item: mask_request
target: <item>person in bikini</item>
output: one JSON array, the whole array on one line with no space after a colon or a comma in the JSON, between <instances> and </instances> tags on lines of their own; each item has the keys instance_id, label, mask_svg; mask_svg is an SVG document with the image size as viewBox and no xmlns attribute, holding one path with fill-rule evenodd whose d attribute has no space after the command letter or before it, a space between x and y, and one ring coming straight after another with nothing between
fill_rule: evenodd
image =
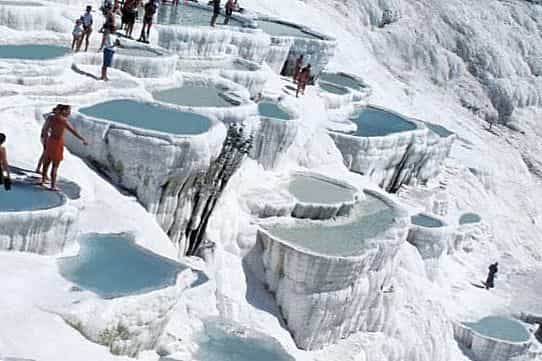
<instances>
[{"instance_id":1,"label":"person in bikini","mask_svg":"<svg viewBox=\"0 0 542 361\"><path fill-rule=\"evenodd\" d=\"M51 119L56 115L61 107L60 103L53 108L51 112L44 115L45 120L41 130L40 138L42 145L43 150L38 162L37 168L36 169L36 173L41 174L42 172L42 167L45 155L45 150L46 142L48 134L47 135L48 123L49 125Z\"/></svg>"},{"instance_id":2,"label":"person in bikini","mask_svg":"<svg viewBox=\"0 0 542 361\"><path fill-rule=\"evenodd\" d=\"M57 174L60 163L63 159L64 141L64 136L65 130L67 130L80 140L85 146L88 145L87 141L79 134L71 124L68 119L71 112L71 107L68 105L61 105L55 115L49 121L45 130L46 137L45 144L44 164L43 165L41 185L44 185L46 181L46 175L52 162L51 179L51 184L50 189L55 191L59 189L56 186Z\"/></svg>"}]
</instances>

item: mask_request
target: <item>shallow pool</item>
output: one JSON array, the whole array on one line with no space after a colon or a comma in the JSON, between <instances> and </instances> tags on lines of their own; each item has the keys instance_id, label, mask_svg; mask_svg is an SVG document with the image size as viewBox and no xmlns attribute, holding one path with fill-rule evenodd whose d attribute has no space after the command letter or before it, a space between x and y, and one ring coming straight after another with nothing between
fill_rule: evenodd
<instances>
[{"instance_id":1,"label":"shallow pool","mask_svg":"<svg viewBox=\"0 0 542 361\"><path fill-rule=\"evenodd\" d=\"M384 136L395 133L415 130L417 127L414 123L409 121L395 113L371 107L366 107L360 111L350 120L357 125L357 130L352 135L363 137L371 137Z\"/></svg>"},{"instance_id":2,"label":"shallow pool","mask_svg":"<svg viewBox=\"0 0 542 361\"><path fill-rule=\"evenodd\" d=\"M155 99L160 101L184 106L203 107L229 107L234 105L223 96L221 91L214 87L202 86L183 86L181 87L152 92L152 94Z\"/></svg>"},{"instance_id":3,"label":"shallow pool","mask_svg":"<svg viewBox=\"0 0 542 361\"><path fill-rule=\"evenodd\" d=\"M366 241L384 232L392 226L395 216L393 209L379 199L367 194L366 198L356 205L350 217L336 221L321 221L297 220L289 224L276 224L263 227L272 235L311 251L322 254L341 256L349 256L359 254L363 251Z\"/></svg>"},{"instance_id":4,"label":"shallow pool","mask_svg":"<svg viewBox=\"0 0 542 361\"><path fill-rule=\"evenodd\" d=\"M330 83L323 82L319 82L319 87L323 90L330 93L340 95L344 95L349 93L348 89L344 87L335 85Z\"/></svg>"},{"instance_id":5,"label":"shallow pool","mask_svg":"<svg viewBox=\"0 0 542 361\"><path fill-rule=\"evenodd\" d=\"M43 6L43 4L37 2L25 1L13 1L4 0L0 1L0 6L27 6L32 7Z\"/></svg>"},{"instance_id":6,"label":"shallow pool","mask_svg":"<svg viewBox=\"0 0 542 361\"><path fill-rule=\"evenodd\" d=\"M319 39L321 38L317 36L304 31L302 29L295 26L275 21L269 20L257 20L257 24L259 28L270 35L275 36L300 37L302 38Z\"/></svg>"},{"instance_id":7,"label":"shallow pool","mask_svg":"<svg viewBox=\"0 0 542 361\"><path fill-rule=\"evenodd\" d=\"M319 75L319 80L320 80L335 84L339 86L345 87L356 90L359 90L365 86L354 78L342 73L332 73L324 72Z\"/></svg>"},{"instance_id":8,"label":"shallow pool","mask_svg":"<svg viewBox=\"0 0 542 361\"><path fill-rule=\"evenodd\" d=\"M196 360L201 361L294 361L294 358L287 354L279 343L271 337L254 330L245 328L227 321L223 321L218 318L204 320L204 330L199 336L198 345L199 347L194 356Z\"/></svg>"},{"instance_id":9,"label":"shallow pool","mask_svg":"<svg viewBox=\"0 0 542 361\"><path fill-rule=\"evenodd\" d=\"M463 225L466 224L478 223L481 221L481 217L477 214L473 213L466 213L462 215L461 216L459 220L459 224Z\"/></svg>"},{"instance_id":10,"label":"shallow pool","mask_svg":"<svg viewBox=\"0 0 542 361\"><path fill-rule=\"evenodd\" d=\"M412 224L419 226L430 228L435 228L442 227L444 226L443 222L435 218L422 214L419 214L412 216L411 219Z\"/></svg>"},{"instance_id":11,"label":"shallow pool","mask_svg":"<svg viewBox=\"0 0 542 361\"><path fill-rule=\"evenodd\" d=\"M307 203L330 204L334 204L353 201L355 192L355 190L345 186L320 178L307 175L295 175L292 180L288 185L288 191L300 201Z\"/></svg>"},{"instance_id":12,"label":"shallow pool","mask_svg":"<svg viewBox=\"0 0 542 361\"><path fill-rule=\"evenodd\" d=\"M79 239L80 249L78 256L58 259L59 270L63 277L83 288L91 291L104 298L111 298L142 293L170 286L175 284L177 274L186 267L178 263L155 254L135 244L128 236L120 234L90 234Z\"/></svg>"},{"instance_id":13,"label":"shallow pool","mask_svg":"<svg viewBox=\"0 0 542 361\"><path fill-rule=\"evenodd\" d=\"M450 131L446 128L440 125L424 121L425 125L432 131L441 137L445 138L454 134L454 133Z\"/></svg>"},{"instance_id":14,"label":"shallow pool","mask_svg":"<svg viewBox=\"0 0 542 361\"><path fill-rule=\"evenodd\" d=\"M26 44L22 45L0 45L0 58L5 59L35 60L49 60L61 57L71 52L70 48L62 46L56 45L30 44Z\"/></svg>"},{"instance_id":15,"label":"shallow pool","mask_svg":"<svg viewBox=\"0 0 542 361\"><path fill-rule=\"evenodd\" d=\"M210 119L204 116L190 112L180 111L173 109L164 107L157 104L131 100L114 100L101 103L85 108L79 110L82 114L93 117L124 124L135 127L167 133L183 135L192 135L204 133L211 127L212 123Z\"/></svg>"},{"instance_id":16,"label":"shallow pool","mask_svg":"<svg viewBox=\"0 0 542 361\"><path fill-rule=\"evenodd\" d=\"M260 115L264 117L273 118L284 120L290 120L293 118L289 114L280 107L277 103L271 102L259 102L258 105L258 110Z\"/></svg>"},{"instance_id":17,"label":"shallow pool","mask_svg":"<svg viewBox=\"0 0 542 361\"><path fill-rule=\"evenodd\" d=\"M169 25L176 25L174 24L192 26L210 26L210 23L212 15L212 8L209 6L209 10L203 9L197 7L183 4L181 0L177 6L166 4L161 4L158 10L157 19L158 24ZM237 26L243 26L243 23L233 18L231 18L228 25ZM224 21L224 17L221 14L217 19L217 25L221 25Z\"/></svg>"},{"instance_id":18,"label":"shallow pool","mask_svg":"<svg viewBox=\"0 0 542 361\"><path fill-rule=\"evenodd\" d=\"M497 316L490 316L482 319L475 323L464 323L464 325L485 336L507 341L516 342L520 342L529 341L530 335L526 328L520 323L514 320L508 318Z\"/></svg>"},{"instance_id":19,"label":"shallow pool","mask_svg":"<svg viewBox=\"0 0 542 361\"><path fill-rule=\"evenodd\" d=\"M0 212L8 212L31 211L50 209L63 205L66 201L64 197L61 193L51 191L37 185L14 182L10 191L5 191L2 185L0 189Z\"/></svg>"}]
</instances>

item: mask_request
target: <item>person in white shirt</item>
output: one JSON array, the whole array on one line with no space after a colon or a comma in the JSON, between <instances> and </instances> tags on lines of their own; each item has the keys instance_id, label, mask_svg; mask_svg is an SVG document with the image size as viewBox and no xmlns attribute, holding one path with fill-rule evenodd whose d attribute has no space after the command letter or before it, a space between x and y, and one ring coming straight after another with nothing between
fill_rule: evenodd
<instances>
[{"instance_id":1,"label":"person in white shirt","mask_svg":"<svg viewBox=\"0 0 542 361\"><path fill-rule=\"evenodd\" d=\"M103 63L101 71L101 80L107 81L109 80L107 74L107 69L112 66L116 47L122 47L122 46L118 38L113 42L110 32L106 30L104 33L103 52Z\"/></svg>"},{"instance_id":2,"label":"person in white shirt","mask_svg":"<svg viewBox=\"0 0 542 361\"><path fill-rule=\"evenodd\" d=\"M72 32L73 39L71 49L72 47L72 51L78 52L80 49L83 37L84 29L83 31L82 25L82 21L79 19L77 19L74 28Z\"/></svg>"},{"instance_id":3,"label":"person in white shirt","mask_svg":"<svg viewBox=\"0 0 542 361\"><path fill-rule=\"evenodd\" d=\"M92 32L93 20L92 13L91 15L92 8L90 5L86 7L86 11L85 13L81 18L82 23L83 27L83 38L81 41L85 40L85 51L89 50L88 49L89 43L89 38Z\"/></svg>"}]
</instances>

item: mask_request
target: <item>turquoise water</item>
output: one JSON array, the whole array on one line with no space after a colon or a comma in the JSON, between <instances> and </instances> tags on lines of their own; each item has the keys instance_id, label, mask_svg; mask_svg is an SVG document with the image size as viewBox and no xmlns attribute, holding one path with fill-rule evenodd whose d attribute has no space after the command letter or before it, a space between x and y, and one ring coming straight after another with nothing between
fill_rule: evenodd
<instances>
[{"instance_id":1,"label":"turquoise water","mask_svg":"<svg viewBox=\"0 0 542 361\"><path fill-rule=\"evenodd\" d=\"M259 102L258 105L258 110L260 115L264 117L273 118L284 120L290 120L293 118L277 104L273 102Z\"/></svg>"},{"instance_id":2,"label":"turquoise water","mask_svg":"<svg viewBox=\"0 0 542 361\"><path fill-rule=\"evenodd\" d=\"M153 92L152 94L155 99L160 101L184 106L203 107L229 107L235 105L225 99L217 88L204 86L184 86L175 88Z\"/></svg>"},{"instance_id":3,"label":"turquoise water","mask_svg":"<svg viewBox=\"0 0 542 361\"><path fill-rule=\"evenodd\" d=\"M529 333L525 327L517 321L503 317L497 316L490 316L482 319L475 323L464 323L464 325L485 336L507 341L516 342L523 342L528 340L530 336Z\"/></svg>"},{"instance_id":4,"label":"turquoise water","mask_svg":"<svg viewBox=\"0 0 542 361\"><path fill-rule=\"evenodd\" d=\"M168 4L161 4L158 11L157 20L158 24L167 25L176 25L174 24L192 26L209 26L212 15L212 6L208 10L188 5L182 4L182 1L179 1L179 5L175 6ZM242 27L244 24L236 19L230 18L229 25ZM217 19L217 25L223 24L224 20L224 16L220 15Z\"/></svg>"},{"instance_id":5,"label":"turquoise water","mask_svg":"<svg viewBox=\"0 0 542 361\"><path fill-rule=\"evenodd\" d=\"M0 1L0 6L30 6L34 7L39 6L43 6L43 4L35 2L27 1Z\"/></svg>"},{"instance_id":6,"label":"turquoise water","mask_svg":"<svg viewBox=\"0 0 542 361\"><path fill-rule=\"evenodd\" d=\"M444 226L443 222L435 218L426 215L420 214L418 214L411 217L411 222L416 225L429 228L436 228Z\"/></svg>"},{"instance_id":7,"label":"turquoise water","mask_svg":"<svg viewBox=\"0 0 542 361\"><path fill-rule=\"evenodd\" d=\"M13 182L12 187L10 191L5 191L3 186L0 186L0 212L8 212L31 211L50 209L61 206L65 203L65 198L58 192L51 191L37 185L23 183Z\"/></svg>"},{"instance_id":8,"label":"turquoise water","mask_svg":"<svg viewBox=\"0 0 542 361\"><path fill-rule=\"evenodd\" d=\"M325 91L331 93L339 95L343 95L348 94L349 91L345 87L339 86L334 85L334 84L323 82L319 82L319 87Z\"/></svg>"},{"instance_id":9,"label":"turquoise water","mask_svg":"<svg viewBox=\"0 0 542 361\"><path fill-rule=\"evenodd\" d=\"M346 220L336 221L323 221L297 220L290 224L277 224L264 227L270 234L297 245L305 249L322 254L341 256L347 256L359 254L363 251L366 241L389 229L394 222L395 214L389 206L377 198L367 195L366 199L357 204L353 215Z\"/></svg>"},{"instance_id":10,"label":"turquoise water","mask_svg":"<svg viewBox=\"0 0 542 361\"><path fill-rule=\"evenodd\" d=\"M355 90L359 90L365 86L354 78L349 76L345 74L337 73L332 73L324 72L319 75L319 80L320 80L335 84L339 86L350 88Z\"/></svg>"},{"instance_id":11,"label":"turquoise water","mask_svg":"<svg viewBox=\"0 0 542 361\"><path fill-rule=\"evenodd\" d=\"M71 51L68 47L53 45L31 44L32 45L25 44L27 45L0 45L0 58L5 59L37 60L48 60L61 57L71 52Z\"/></svg>"},{"instance_id":12,"label":"turquoise water","mask_svg":"<svg viewBox=\"0 0 542 361\"><path fill-rule=\"evenodd\" d=\"M350 120L357 125L357 131L352 135L363 137L371 137L384 136L395 133L409 131L417 129L415 124L394 113L371 107L366 107Z\"/></svg>"},{"instance_id":13,"label":"turquoise water","mask_svg":"<svg viewBox=\"0 0 542 361\"><path fill-rule=\"evenodd\" d=\"M167 133L183 135L193 135L206 132L212 125L210 118L190 112L179 111L161 106L157 104L131 100L114 100L97 104L91 107L83 108L79 110L82 114L93 117L124 124L135 127Z\"/></svg>"},{"instance_id":14,"label":"turquoise water","mask_svg":"<svg viewBox=\"0 0 542 361\"><path fill-rule=\"evenodd\" d=\"M300 201L307 203L333 204L352 201L354 196L355 190L321 179L309 176L295 175L288 186L288 191Z\"/></svg>"},{"instance_id":15,"label":"turquoise water","mask_svg":"<svg viewBox=\"0 0 542 361\"><path fill-rule=\"evenodd\" d=\"M275 36L280 36L297 37L315 39L320 39L320 37L306 32L297 27L291 25L285 24L279 22L268 20L257 20L258 27L270 35Z\"/></svg>"},{"instance_id":16,"label":"turquoise water","mask_svg":"<svg viewBox=\"0 0 542 361\"><path fill-rule=\"evenodd\" d=\"M200 334L199 347L194 356L198 361L294 361L294 358L288 355L276 340L268 336L247 328L224 321L217 318L204 321L204 331Z\"/></svg>"},{"instance_id":17,"label":"turquoise water","mask_svg":"<svg viewBox=\"0 0 542 361\"><path fill-rule=\"evenodd\" d=\"M424 122L429 129L441 137L443 137L444 138L454 134L454 133L450 131L446 128L440 125L428 122Z\"/></svg>"},{"instance_id":18,"label":"turquoise water","mask_svg":"<svg viewBox=\"0 0 542 361\"><path fill-rule=\"evenodd\" d=\"M481 221L481 217L477 214L473 213L466 213L462 215L461 216L459 220L459 224L463 225L464 224L478 223Z\"/></svg>"},{"instance_id":19,"label":"turquoise water","mask_svg":"<svg viewBox=\"0 0 542 361\"><path fill-rule=\"evenodd\" d=\"M59 269L62 276L84 289L90 290L104 298L111 298L142 293L170 286L175 284L177 273L186 268L178 263L155 254L137 245L125 235L119 234L90 234L79 239L80 249L78 256L62 258L58 260Z\"/></svg>"}]
</instances>

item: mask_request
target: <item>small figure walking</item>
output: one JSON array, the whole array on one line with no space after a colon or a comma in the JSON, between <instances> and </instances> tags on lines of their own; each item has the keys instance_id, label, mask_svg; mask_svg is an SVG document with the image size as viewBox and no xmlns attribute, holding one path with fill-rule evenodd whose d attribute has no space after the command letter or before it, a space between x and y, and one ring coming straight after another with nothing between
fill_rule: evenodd
<instances>
[{"instance_id":1,"label":"small figure walking","mask_svg":"<svg viewBox=\"0 0 542 361\"><path fill-rule=\"evenodd\" d=\"M89 41L90 36L92 32L93 18L91 13L92 9L90 5L86 7L86 11L81 18L82 23L83 27L83 38L81 41L85 40L85 52L88 51Z\"/></svg>"},{"instance_id":2,"label":"small figure walking","mask_svg":"<svg viewBox=\"0 0 542 361\"><path fill-rule=\"evenodd\" d=\"M213 14L211 20L211 27L215 27L216 21L220 13L220 0L213 0L212 5L213 3Z\"/></svg>"},{"instance_id":3,"label":"small figure walking","mask_svg":"<svg viewBox=\"0 0 542 361\"><path fill-rule=\"evenodd\" d=\"M9 170L9 165L7 159L7 151L4 146L6 139L6 135L0 132L0 185L3 184L6 191L9 191L11 188L11 182Z\"/></svg>"},{"instance_id":4,"label":"small figure walking","mask_svg":"<svg viewBox=\"0 0 542 361\"><path fill-rule=\"evenodd\" d=\"M489 271L486 282L485 283L486 289L494 288L494 280L495 276L498 271L498 262L495 262L488 267Z\"/></svg>"},{"instance_id":5,"label":"small figure walking","mask_svg":"<svg viewBox=\"0 0 542 361\"><path fill-rule=\"evenodd\" d=\"M139 40L137 41L147 43L149 43L150 31L153 21L153 17L157 10L157 6L154 0L149 0L144 7L144 11L143 24Z\"/></svg>"},{"instance_id":6,"label":"small figure walking","mask_svg":"<svg viewBox=\"0 0 542 361\"><path fill-rule=\"evenodd\" d=\"M311 77L311 64L308 64L299 74L298 78L297 79L297 84L296 97L298 97L300 92L304 95L305 88L309 81Z\"/></svg>"},{"instance_id":7,"label":"small figure walking","mask_svg":"<svg viewBox=\"0 0 542 361\"><path fill-rule=\"evenodd\" d=\"M292 75L293 79L293 82L296 83L298 79L299 74L303 66L304 58L303 54L302 53L296 60L294 70Z\"/></svg>"}]
</instances>

